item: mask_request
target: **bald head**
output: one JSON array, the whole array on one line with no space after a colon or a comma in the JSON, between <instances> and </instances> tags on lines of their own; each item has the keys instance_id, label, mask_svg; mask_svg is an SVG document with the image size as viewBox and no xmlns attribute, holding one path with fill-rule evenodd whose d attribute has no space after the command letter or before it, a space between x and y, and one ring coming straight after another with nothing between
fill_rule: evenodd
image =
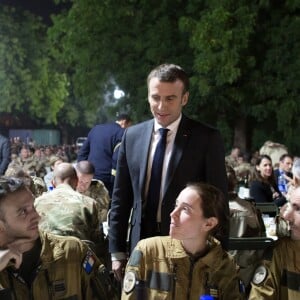
<instances>
[{"instance_id":1,"label":"bald head","mask_svg":"<svg viewBox=\"0 0 300 300\"><path fill-rule=\"evenodd\" d=\"M77 176L76 171L72 164L68 163L61 163L55 167L53 174L54 186L58 186L58 185L63 183L68 184L74 189L76 188L77 182Z\"/></svg>"}]
</instances>

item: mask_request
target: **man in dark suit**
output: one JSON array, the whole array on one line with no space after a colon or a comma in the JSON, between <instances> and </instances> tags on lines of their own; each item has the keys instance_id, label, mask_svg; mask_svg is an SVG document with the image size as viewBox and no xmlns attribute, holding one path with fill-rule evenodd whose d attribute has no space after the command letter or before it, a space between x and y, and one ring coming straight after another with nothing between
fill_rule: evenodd
<instances>
[{"instance_id":1,"label":"man in dark suit","mask_svg":"<svg viewBox=\"0 0 300 300\"><path fill-rule=\"evenodd\" d=\"M87 139L82 146L78 154L77 161L87 160L92 163L95 169L94 178L102 181L107 189L111 198L112 194L113 185L114 177L114 171L115 173L117 155L116 154L124 132L125 128L128 127L131 122L130 117L126 114L120 114L117 118L116 122L107 123L105 124L99 124L92 128L88 135Z\"/></svg>"},{"instance_id":2,"label":"man in dark suit","mask_svg":"<svg viewBox=\"0 0 300 300\"><path fill-rule=\"evenodd\" d=\"M276 169L274 171L276 182L281 193L285 194L286 195L288 190L288 186L291 184L293 176L292 172L291 172L293 164L293 157L287 153L286 153L282 155L281 154L279 161L279 167Z\"/></svg>"},{"instance_id":3,"label":"man in dark suit","mask_svg":"<svg viewBox=\"0 0 300 300\"><path fill-rule=\"evenodd\" d=\"M159 128L168 128L167 142L163 164L160 194L156 220L157 230L154 235L169 235L170 214L174 207L176 199L181 190L190 182L200 181L210 183L221 189L227 195L227 181L225 167L225 154L222 140L219 131L211 127L192 120L182 114L182 108L187 104L189 96L189 80L187 75L181 67L170 64L164 64L154 69L149 75L147 80L148 88L148 100L154 119L138 124L127 129L124 135L120 148L109 222L109 249L112 256L112 268L117 279L121 280L123 271L126 261L128 221L130 225L129 247L131 252L140 239L148 236L143 230L146 226L145 222L149 213L147 209L147 197L149 186L152 162L156 145L159 139ZM226 230L227 224L221 224Z\"/></svg>"}]
</instances>

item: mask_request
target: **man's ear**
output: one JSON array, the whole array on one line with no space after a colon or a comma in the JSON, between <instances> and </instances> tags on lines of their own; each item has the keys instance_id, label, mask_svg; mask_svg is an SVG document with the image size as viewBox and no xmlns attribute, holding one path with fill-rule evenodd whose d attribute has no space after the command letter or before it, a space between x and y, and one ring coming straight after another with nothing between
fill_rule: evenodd
<instances>
[{"instance_id":1,"label":"man's ear","mask_svg":"<svg viewBox=\"0 0 300 300\"><path fill-rule=\"evenodd\" d=\"M182 106L185 106L188 102L189 96L189 92L185 92L185 93L182 98Z\"/></svg>"},{"instance_id":2,"label":"man's ear","mask_svg":"<svg viewBox=\"0 0 300 300\"><path fill-rule=\"evenodd\" d=\"M218 223L219 223L217 218L215 217L210 217L208 218L207 219L205 225L205 229L208 233L210 231L218 225Z\"/></svg>"}]
</instances>

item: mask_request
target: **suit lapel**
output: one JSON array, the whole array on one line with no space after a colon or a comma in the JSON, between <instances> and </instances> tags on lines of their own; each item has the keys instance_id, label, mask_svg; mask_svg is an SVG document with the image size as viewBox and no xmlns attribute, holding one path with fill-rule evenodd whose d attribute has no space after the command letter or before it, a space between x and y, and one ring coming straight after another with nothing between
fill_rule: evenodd
<instances>
[{"instance_id":1,"label":"suit lapel","mask_svg":"<svg viewBox=\"0 0 300 300\"><path fill-rule=\"evenodd\" d=\"M145 187L147 176L148 159L151 141L152 137L154 122L153 120L149 120L151 121L145 123L145 128L141 130L140 137L141 135L140 142L140 146L137 155L139 156L140 166L140 170L139 187L141 192L142 198L145 193Z\"/></svg>"},{"instance_id":2,"label":"suit lapel","mask_svg":"<svg viewBox=\"0 0 300 300\"><path fill-rule=\"evenodd\" d=\"M188 119L183 115L182 114L182 118L178 128L173 147L171 156L168 167L167 172L163 194L163 197L171 182L175 172L177 168L183 154L185 146L188 140L190 133L189 127L188 124Z\"/></svg>"}]
</instances>

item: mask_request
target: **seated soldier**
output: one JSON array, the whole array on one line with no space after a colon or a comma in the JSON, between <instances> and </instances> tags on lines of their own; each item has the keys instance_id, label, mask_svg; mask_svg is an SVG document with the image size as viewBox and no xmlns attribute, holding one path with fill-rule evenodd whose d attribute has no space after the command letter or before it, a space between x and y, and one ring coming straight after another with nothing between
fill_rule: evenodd
<instances>
[{"instance_id":1,"label":"seated soldier","mask_svg":"<svg viewBox=\"0 0 300 300\"><path fill-rule=\"evenodd\" d=\"M35 207L37 211L41 216L41 220L39 225L41 229L56 234L65 236L66 235L76 236L82 240L86 240L95 244L96 254L102 257L102 253L104 241L104 237L98 214L99 209L96 200L81 194L75 191L77 184L77 177L76 172L71 163L60 163L54 170L54 178L53 182L54 186L54 190L43 194L43 195L35 199Z\"/></svg>"},{"instance_id":2,"label":"seated soldier","mask_svg":"<svg viewBox=\"0 0 300 300\"><path fill-rule=\"evenodd\" d=\"M38 223L40 218L33 205L34 200L32 194L21 179L10 177L0 177L0 299L87 299L96 300L117 299L115 292L112 288L110 279L104 266L92 251L76 237L61 237L38 230Z\"/></svg>"},{"instance_id":3,"label":"seated soldier","mask_svg":"<svg viewBox=\"0 0 300 300\"><path fill-rule=\"evenodd\" d=\"M226 168L228 180L228 193L229 197L230 219L230 237L236 238L245 237L258 237L265 236L265 228L261 214L252 201L239 198L236 192L237 181L234 169L227 165ZM239 270L238 274L243 281L247 289L250 288L250 282L258 261L262 258L263 250L231 250L230 252L234 257L237 264L239 266Z\"/></svg>"},{"instance_id":4,"label":"seated soldier","mask_svg":"<svg viewBox=\"0 0 300 300\"><path fill-rule=\"evenodd\" d=\"M110 199L108 191L105 186L103 182L97 179L93 179L95 171L95 169L92 163L86 160L82 160L84 161L77 162L75 166L78 178L78 182L76 190L84 195L88 196L94 199L98 204L100 210L99 213L100 222L102 223L107 221L107 215L110 203Z\"/></svg>"},{"instance_id":5,"label":"seated soldier","mask_svg":"<svg viewBox=\"0 0 300 300\"><path fill-rule=\"evenodd\" d=\"M300 299L300 291L299 287L300 269L299 270L300 254L300 187L297 187L291 195L290 202L282 208L282 216L290 226L290 236L282 237L278 239L272 248L267 250L265 254L264 259L256 270L252 280L252 287L249 300L264 299L293 300Z\"/></svg>"},{"instance_id":6,"label":"seated soldier","mask_svg":"<svg viewBox=\"0 0 300 300\"><path fill-rule=\"evenodd\" d=\"M230 257L222 248L218 240L213 236L219 236L227 232L220 224L226 224L227 218L224 197L221 191L211 185L198 183L190 184L182 190L177 199L175 208L171 213L170 236L159 236L141 240L137 245L131 255L127 265L123 284L122 299L199 299L201 295L208 294L218 299L243 299L240 288L235 265Z\"/></svg>"}]
</instances>

